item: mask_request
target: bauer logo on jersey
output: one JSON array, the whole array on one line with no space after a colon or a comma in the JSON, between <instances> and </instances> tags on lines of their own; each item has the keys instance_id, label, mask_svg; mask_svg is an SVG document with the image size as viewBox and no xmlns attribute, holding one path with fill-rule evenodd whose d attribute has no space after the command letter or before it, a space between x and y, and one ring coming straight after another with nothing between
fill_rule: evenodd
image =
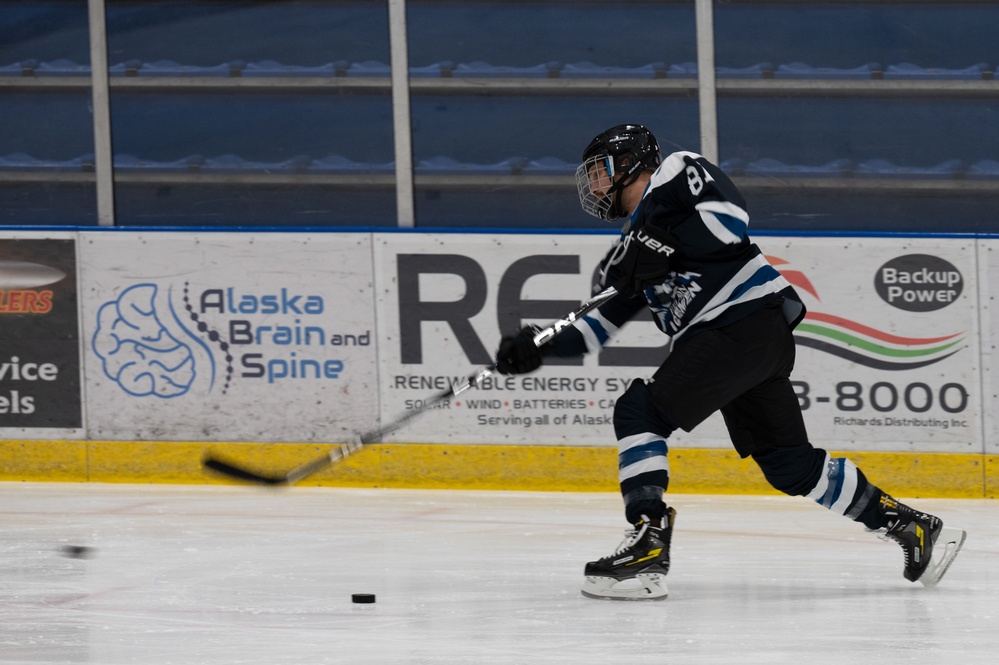
<instances>
[{"instance_id":1,"label":"bauer logo on jersey","mask_svg":"<svg viewBox=\"0 0 999 665\"><path fill-rule=\"evenodd\" d=\"M951 263L939 257L925 254L911 254L892 259L880 267L875 276L874 285L877 292L884 301L893 306L903 310L915 312L927 312L941 309L955 302L963 290L963 278L959 270Z\"/></svg>"},{"instance_id":2,"label":"bauer logo on jersey","mask_svg":"<svg viewBox=\"0 0 999 665\"><path fill-rule=\"evenodd\" d=\"M661 254L667 257L674 253L675 249L661 240L654 237L642 229L639 229L634 232L634 238L640 243L648 249L657 254Z\"/></svg>"}]
</instances>

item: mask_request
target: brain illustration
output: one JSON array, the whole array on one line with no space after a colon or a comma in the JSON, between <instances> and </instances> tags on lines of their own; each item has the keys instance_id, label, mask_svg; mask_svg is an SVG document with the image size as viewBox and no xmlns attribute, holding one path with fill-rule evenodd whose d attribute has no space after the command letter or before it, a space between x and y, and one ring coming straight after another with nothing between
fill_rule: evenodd
<instances>
[{"instance_id":1,"label":"brain illustration","mask_svg":"<svg viewBox=\"0 0 999 665\"><path fill-rule=\"evenodd\" d=\"M157 310L157 285L141 284L127 288L117 300L106 302L98 312L97 328L92 341L93 350L102 361L104 373L131 395L138 396L176 397L185 393L191 388L195 378L195 358L191 348L175 337L164 323L174 321L168 305L161 305L162 312Z\"/></svg>"}]
</instances>

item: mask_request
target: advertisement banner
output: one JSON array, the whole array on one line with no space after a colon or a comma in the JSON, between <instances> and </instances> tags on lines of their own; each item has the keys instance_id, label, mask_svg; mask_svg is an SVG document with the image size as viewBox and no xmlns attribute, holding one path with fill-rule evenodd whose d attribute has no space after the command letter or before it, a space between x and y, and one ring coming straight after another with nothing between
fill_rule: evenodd
<instances>
[{"instance_id":1,"label":"advertisement banner","mask_svg":"<svg viewBox=\"0 0 999 665\"><path fill-rule=\"evenodd\" d=\"M795 332L799 355L794 380L812 440L819 445L847 450L982 453L981 413L982 409L977 275L974 240L844 238L762 238L769 259L796 288L810 311Z\"/></svg>"},{"instance_id":2,"label":"advertisement banner","mask_svg":"<svg viewBox=\"0 0 999 665\"><path fill-rule=\"evenodd\" d=\"M370 234L135 234L89 233L81 235L80 260L86 286L83 301L88 430L91 439L325 442L340 440L376 421L375 333Z\"/></svg>"},{"instance_id":3,"label":"advertisement banner","mask_svg":"<svg viewBox=\"0 0 999 665\"><path fill-rule=\"evenodd\" d=\"M12 439L75 438L83 437L78 299L77 292L76 243L71 234L59 234L42 237L29 234L19 234L15 237L0 237L0 437Z\"/></svg>"},{"instance_id":4,"label":"advertisement banner","mask_svg":"<svg viewBox=\"0 0 999 665\"><path fill-rule=\"evenodd\" d=\"M929 239L758 238L770 261L794 284L810 311L797 330L798 364L793 377L813 444L847 450L978 452L982 451L977 298L974 242ZM378 301L382 418L391 419L492 361L502 333L511 333L526 323L545 324L565 314L589 296L592 271L611 243L611 235L382 235L374 239L377 280L380 285ZM645 318L630 323L599 355L571 361L549 361L539 372L515 377L497 376L407 425L392 437L394 441L606 445L613 443L612 417L614 401L632 379L649 377L665 355L666 338ZM670 437L673 447L727 447L730 443L717 414L690 433Z\"/></svg>"}]
</instances>

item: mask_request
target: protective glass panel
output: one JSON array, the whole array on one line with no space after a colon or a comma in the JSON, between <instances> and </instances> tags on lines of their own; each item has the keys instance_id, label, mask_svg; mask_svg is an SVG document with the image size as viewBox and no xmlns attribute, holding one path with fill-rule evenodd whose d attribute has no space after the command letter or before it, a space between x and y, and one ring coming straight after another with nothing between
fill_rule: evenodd
<instances>
[{"instance_id":1,"label":"protective glass panel","mask_svg":"<svg viewBox=\"0 0 999 665\"><path fill-rule=\"evenodd\" d=\"M0 225L92 225L97 223L93 132L90 84L90 53L86 0L0 0L0 174Z\"/></svg>"},{"instance_id":2,"label":"protective glass panel","mask_svg":"<svg viewBox=\"0 0 999 665\"><path fill-rule=\"evenodd\" d=\"M384 1L199 2L194 0L152 0L140 3L109 0L107 10L117 224L121 225L342 226L395 226L394 171L387 6Z\"/></svg>"},{"instance_id":3,"label":"protective glass panel","mask_svg":"<svg viewBox=\"0 0 999 665\"><path fill-rule=\"evenodd\" d=\"M477 226L504 228L608 228L607 224L582 212L573 177L584 148L593 136L614 125L629 122L645 124L656 134L664 149L699 149L696 76L690 74L696 55L694 8L690 2L428 2L412 0L408 8L409 49L417 225L422 227Z\"/></svg>"},{"instance_id":4,"label":"protective glass panel","mask_svg":"<svg viewBox=\"0 0 999 665\"><path fill-rule=\"evenodd\" d=\"M719 152L722 160L748 197L755 228L887 231L988 231L999 218L999 111L994 76L996 61L994 26L999 25L999 5L977 2L817 3L811 2L716 2L714 16L718 91Z\"/></svg>"}]
</instances>

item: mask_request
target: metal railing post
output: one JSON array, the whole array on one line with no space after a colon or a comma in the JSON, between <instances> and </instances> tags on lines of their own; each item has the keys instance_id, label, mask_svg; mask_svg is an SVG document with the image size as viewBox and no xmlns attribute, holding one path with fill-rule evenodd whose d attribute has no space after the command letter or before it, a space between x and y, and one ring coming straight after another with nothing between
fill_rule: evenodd
<instances>
[{"instance_id":1,"label":"metal railing post","mask_svg":"<svg viewBox=\"0 0 999 665\"><path fill-rule=\"evenodd\" d=\"M110 113L109 86L105 5L105 0L88 0L92 106L94 141L97 216L99 226L115 226L114 203L113 168Z\"/></svg>"},{"instance_id":2,"label":"metal railing post","mask_svg":"<svg viewBox=\"0 0 999 665\"><path fill-rule=\"evenodd\" d=\"M713 0L696 0L695 11L697 46L698 78L698 96L701 146L700 153L710 161L717 164L719 157L717 122L717 107L713 26Z\"/></svg>"},{"instance_id":3,"label":"metal railing post","mask_svg":"<svg viewBox=\"0 0 999 665\"><path fill-rule=\"evenodd\" d=\"M390 37L393 125L395 164L396 196L398 226L412 228L415 224L415 216L410 105L408 66L408 48L405 0L388 0Z\"/></svg>"}]
</instances>

